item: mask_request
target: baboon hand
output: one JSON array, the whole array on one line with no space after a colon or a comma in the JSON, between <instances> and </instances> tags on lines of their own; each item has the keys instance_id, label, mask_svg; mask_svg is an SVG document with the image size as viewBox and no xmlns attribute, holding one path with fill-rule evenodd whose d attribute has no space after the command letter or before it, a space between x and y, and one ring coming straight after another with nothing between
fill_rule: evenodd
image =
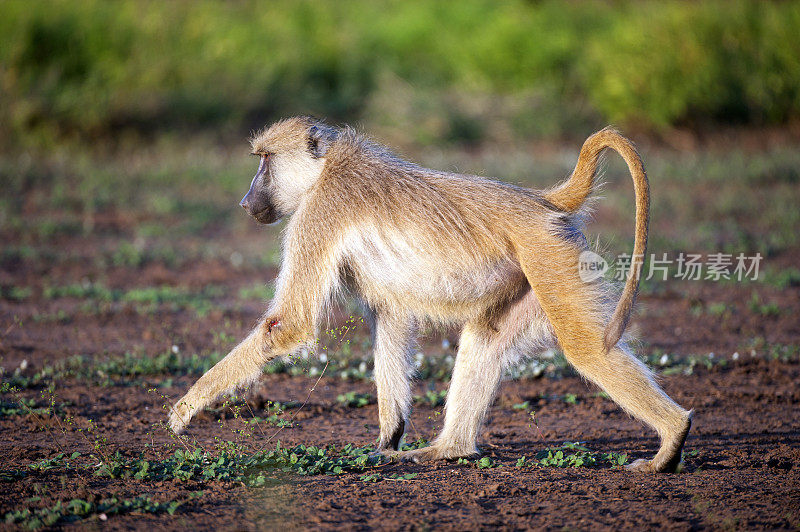
<instances>
[{"instance_id":1,"label":"baboon hand","mask_svg":"<svg viewBox=\"0 0 800 532\"><path fill-rule=\"evenodd\" d=\"M185 396L173 406L170 413L168 422L171 430L176 434L180 434L188 425L195 411L195 409L191 407L191 404L186 396Z\"/></svg>"}]
</instances>

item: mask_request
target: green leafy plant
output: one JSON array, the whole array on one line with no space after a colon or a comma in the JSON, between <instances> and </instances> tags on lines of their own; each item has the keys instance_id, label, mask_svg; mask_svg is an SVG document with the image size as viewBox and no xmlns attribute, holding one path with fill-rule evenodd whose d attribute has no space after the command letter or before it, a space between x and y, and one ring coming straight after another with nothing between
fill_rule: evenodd
<instances>
[{"instance_id":1,"label":"green leafy plant","mask_svg":"<svg viewBox=\"0 0 800 532\"><path fill-rule=\"evenodd\" d=\"M418 439L410 442L403 442L400 448L401 451L408 450L418 449L427 446L429 442L423 438Z\"/></svg>"},{"instance_id":2,"label":"green leafy plant","mask_svg":"<svg viewBox=\"0 0 800 532\"><path fill-rule=\"evenodd\" d=\"M268 451L244 452L234 443L230 442L226 445L221 445L215 453L198 448L193 450L178 449L169 457L159 460L150 460L143 458L129 459L117 453L111 456L96 469L95 475L114 478L136 478L142 480L210 481L219 480L242 482L249 485L264 485L270 475L281 472L309 475L327 474L334 475L365 470L384 462L384 458L373 454L374 449L370 447L358 447L348 444L340 448L333 446L321 447L300 445L289 448L282 447L279 442L274 449Z\"/></svg>"},{"instance_id":3,"label":"green leafy plant","mask_svg":"<svg viewBox=\"0 0 800 532\"><path fill-rule=\"evenodd\" d=\"M5 400L0 400L0 417L7 417L33 414L44 415L49 414L50 410L47 406L42 407L38 406L36 400L20 397L18 399L13 401Z\"/></svg>"},{"instance_id":4,"label":"green leafy plant","mask_svg":"<svg viewBox=\"0 0 800 532\"><path fill-rule=\"evenodd\" d=\"M488 456L485 456L480 458L472 460L465 458L460 458L457 460L457 464L462 465L473 467L480 469L489 469L493 468L502 467L502 465L497 463Z\"/></svg>"},{"instance_id":5,"label":"green leafy plant","mask_svg":"<svg viewBox=\"0 0 800 532\"><path fill-rule=\"evenodd\" d=\"M528 460L524 456L517 461L516 467L528 467L534 465L563 468L570 467L598 467L604 464L614 467L618 467L627 463L628 455L614 452L601 452L593 451L579 443L573 442L564 442L561 447L547 448L537 453L534 461Z\"/></svg>"},{"instance_id":6,"label":"green leafy plant","mask_svg":"<svg viewBox=\"0 0 800 532\"><path fill-rule=\"evenodd\" d=\"M42 508L26 508L7 512L4 517L6 524L16 524L25 528L33 530L81 520L94 516L101 516L106 519L108 516L139 512L155 514L163 513L174 514L180 506L203 495L202 491L192 492L184 499L162 502L157 502L148 496L141 496L129 499L122 499L115 497L104 499L97 503L77 498L66 501L57 501L53 506Z\"/></svg>"},{"instance_id":7,"label":"green leafy plant","mask_svg":"<svg viewBox=\"0 0 800 532\"><path fill-rule=\"evenodd\" d=\"M435 408L445 405L447 394L447 390L445 389L437 392L432 390L426 391L424 395L420 395L414 396L414 402L417 404L421 404Z\"/></svg>"},{"instance_id":8,"label":"green leafy plant","mask_svg":"<svg viewBox=\"0 0 800 532\"><path fill-rule=\"evenodd\" d=\"M12 301L22 301L28 299L32 295L33 291L31 287L17 286L0 286L0 299L4 299Z\"/></svg>"},{"instance_id":9,"label":"green leafy plant","mask_svg":"<svg viewBox=\"0 0 800 532\"><path fill-rule=\"evenodd\" d=\"M343 405L352 408L359 408L367 406L373 402L373 396L368 393L360 393L353 391L352 391L337 395L337 401Z\"/></svg>"}]
</instances>

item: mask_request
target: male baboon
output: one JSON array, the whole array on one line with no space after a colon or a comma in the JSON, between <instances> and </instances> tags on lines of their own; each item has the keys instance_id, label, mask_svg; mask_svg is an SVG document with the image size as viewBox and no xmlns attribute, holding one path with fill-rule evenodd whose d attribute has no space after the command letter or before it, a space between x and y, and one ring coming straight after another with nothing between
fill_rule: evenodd
<instances>
[{"instance_id":1,"label":"male baboon","mask_svg":"<svg viewBox=\"0 0 800 532\"><path fill-rule=\"evenodd\" d=\"M302 117L282 120L252 137L252 150L260 159L259 169L240 205L260 223L272 223L290 214L283 242L283 257L275 296L259 325L233 351L203 376L175 406L169 420L173 431L182 431L194 413L216 399L222 392L256 379L265 362L312 342L327 305L344 288L359 297L375 317L375 377L378 393L381 452L415 460L464 457L478 453L475 440L504 370L530 353L557 342L567 358L583 376L597 384L626 411L654 428L661 437L661 448L652 460L638 460L630 469L649 471L675 471L692 417L659 388L647 368L633 356L621 338L633 304L646 246L649 207L648 184L641 160L631 143L609 128L587 138L574 171L564 183L550 190L534 191L480 177L431 170L403 160L348 128L334 128L314 119ZM635 246L631 273L615 308L603 279L585 282L579 277L578 256L588 246L582 232L583 206L593 187L600 153L609 146L622 155L632 175L636 194ZM429 447L398 453L397 449L411 404L411 358L418 323L463 325L442 431Z\"/></svg>"}]
</instances>

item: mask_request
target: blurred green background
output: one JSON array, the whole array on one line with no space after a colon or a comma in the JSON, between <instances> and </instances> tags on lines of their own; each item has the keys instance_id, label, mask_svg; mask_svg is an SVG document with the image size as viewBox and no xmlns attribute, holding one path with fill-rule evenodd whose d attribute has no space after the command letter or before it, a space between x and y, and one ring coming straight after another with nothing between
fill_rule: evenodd
<instances>
[{"instance_id":1,"label":"blurred green background","mask_svg":"<svg viewBox=\"0 0 800 532\"><path fill-rule=\"evenodd\" d=\"M707 128L722 124L786 124L800 115L800 2L723 1L703 2L546 2L463 0L458 2L376 1L318 2L307 1L159 2L89 0L78 2L4 1L0 7L0 132L4 144L51 145L70 140L91 140L125 132L147 137L162 131L208 129L232 135L282 116L307 113L350 122L394 126L399 141L426 144L454 141L473 143L506 135L527 138L579 136L605 122L657 133L672 127Z\"/></svg>"},{"instance_id":2,"label":"blurred green background","mask_svg":"<svg viewBox=\"0 0 800 532\"><path fill-rule=\"evenodd\" d=\"M800 2L721 1L699 2L544 2L463 0L459 2L374 1L166 2L46 1L0 2L0 232L5 243L1 260L15 268L76 262L102 278L108 268L182 267L197 260L227 261L233 252L244 255L235 265L273 266L278 262L277 231L259 228L236 207L254 171L246 140L251 131L282 117L302 113L353 124L425 166L497 177L527 186L548 187L570 172L582 140L611 122L640 144L653 189L652 252L759 252L770 258L766 269L790 269L790 281L800 274L794 265L798 256L800 137ZM633 207L630 181L619 159L611 156L603 199L593 227L610 253L629 250ZM91 236L94 245L78 244ZM13 276L0 284L19 283Z\"/></svg>"}]
</instances>

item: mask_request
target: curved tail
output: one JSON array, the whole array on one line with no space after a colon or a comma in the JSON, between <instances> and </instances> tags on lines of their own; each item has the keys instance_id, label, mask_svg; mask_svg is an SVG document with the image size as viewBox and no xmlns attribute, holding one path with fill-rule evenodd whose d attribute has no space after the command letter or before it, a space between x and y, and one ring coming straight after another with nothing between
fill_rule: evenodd
<instances>
[{"instance_id":1,"label":"curved tail","mask_svg":"<svg viewBox=\"0 0 800 532\"><path fill-rule=\"evenodd\" d=\"M582 147L577 164L570 177L563 183L543 193L545 198L559 208L568 212L574 212L582 206L593 189L599 158L605 148L612 148L624 159L629 169L634 185L636 207L635 220L635 239L629 275L617 306L605 330L604 345L607 350L613 347L620 339L628 322L638 288L646 251L649 219L649 185L642 161L633 144L609 126L587 138Z\"/></svg>"}]
</instances>

